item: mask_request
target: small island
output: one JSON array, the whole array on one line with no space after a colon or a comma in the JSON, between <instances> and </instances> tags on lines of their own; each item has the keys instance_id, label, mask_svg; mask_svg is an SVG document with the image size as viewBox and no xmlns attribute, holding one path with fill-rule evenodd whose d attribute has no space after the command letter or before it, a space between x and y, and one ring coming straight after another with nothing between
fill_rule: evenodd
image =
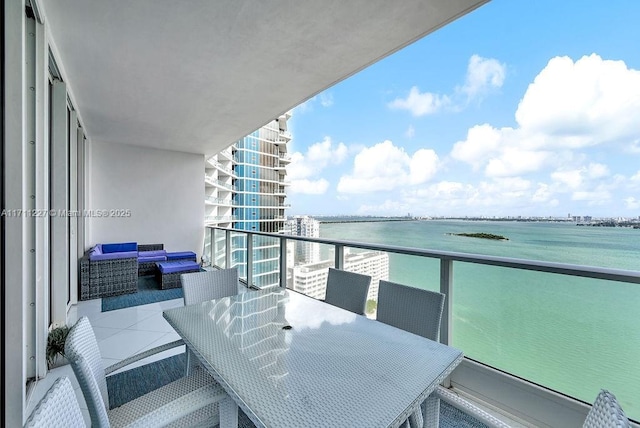
<instances>
[{"instance_id":1,"label":"small island","mask_svg":"<svg viewBox=\"0 0 640 428\"><path fill-rule=\"evenodd\" d=\"M496 240L507 240L509 239L501 235L492 234L488 233L449 233L449 235L461 236L478 238Z\"/></svg>"}]
</instances>

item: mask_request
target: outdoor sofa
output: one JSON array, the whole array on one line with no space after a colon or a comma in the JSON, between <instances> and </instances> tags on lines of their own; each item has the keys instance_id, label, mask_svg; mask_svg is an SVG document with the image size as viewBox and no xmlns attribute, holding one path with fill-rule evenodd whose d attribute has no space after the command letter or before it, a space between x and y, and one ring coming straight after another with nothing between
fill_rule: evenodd
<instances>
[{"instance_id":1,"label":"outdoor sofa","mask_svg":"<svg viewBox=\"0 0 640 428\"><path fill-rule=\"evenodd\" d=\"M190 251L168 252L164 249L164 244L138 244L134 242L98 244L85 253L80 262L80 300L86 300L137 292L137 276L156 274L157 270L157 263L187 260L195 263L197 259L196 253Z\"/></svg>"}]
</instances>

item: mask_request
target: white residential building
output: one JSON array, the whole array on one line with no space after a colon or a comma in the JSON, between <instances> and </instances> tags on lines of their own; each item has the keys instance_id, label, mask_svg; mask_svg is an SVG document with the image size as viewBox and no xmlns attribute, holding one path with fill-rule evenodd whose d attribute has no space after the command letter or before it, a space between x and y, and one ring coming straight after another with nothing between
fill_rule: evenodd
<instances>
[{"instance_id":1,"label":"white residential building","mask_svg":"<svg viewBox=\"0 0 640 428\"><path fill-rule=\"evenodd\" d=\"M372 276L372 279L367 299L377 301L379 284L380 280L389 280L389 256L386 252L368 251L367 252L351 253L345 253L344 260L344 270ZM314 263L303 264L289 268L289 277L288 287L318 299L322 299L325 297L328 268L335 266L333 260L326 260Z\"/></svg>"},{"instance_id":2,"label":"white residential building","mask_svg":"<svg viewBox=\"0 0 640 428\"><path fill-rule=\"evenodd\" d=\"M287 262L288 266L293 266L297 264L315 263L320 261L320 244L311 242L293 241L289 241L287 250L288 258ZM320 238L320 222L312 217L308 216L295 216L292 218L288 219L285 225L285 234L304 237Z\"/></svg>"}]
</instances>

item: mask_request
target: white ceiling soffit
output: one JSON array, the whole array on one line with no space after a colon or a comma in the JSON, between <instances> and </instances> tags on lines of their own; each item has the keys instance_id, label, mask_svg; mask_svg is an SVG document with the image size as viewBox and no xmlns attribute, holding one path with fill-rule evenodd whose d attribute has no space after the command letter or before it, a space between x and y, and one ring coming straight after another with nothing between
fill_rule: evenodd
<instances>
[{"instance_id":1,"label":"white ceiling soffit","mask_svg":"<svg viewBox=\"0 0 640 428\"><path fill-rule=\"evenodd\" d=\"M61 65L90 138L97 141L129 144L196 153L213 154L319 92L483 4L486 0L216 0L40 0L39 4L51 32Z\"/></svg>"}]
</instances>

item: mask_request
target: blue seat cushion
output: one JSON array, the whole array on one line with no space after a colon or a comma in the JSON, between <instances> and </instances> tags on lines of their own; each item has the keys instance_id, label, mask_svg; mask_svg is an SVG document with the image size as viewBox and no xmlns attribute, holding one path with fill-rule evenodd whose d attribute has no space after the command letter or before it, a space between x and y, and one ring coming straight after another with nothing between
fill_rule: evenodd
<instances>
[{"instance_id":1,"label":"blue seat cushion","mask_svg":"<svg viewBox=\"0 0 640 428\"><path fill-rule=\"evenodd\" d=\"M165 256L167 255L166 250L151 250L149 251L139 251L138 254L139 257L146 257L161 256Z\"/></svg>"},{"instance_id":2,"label":"blue seat cushion","mask_svg":"<svg viewBox=\"0 0 640 428\"><path fill-rule=\"evenodd\" d=\"M160 272L163 274L182 272L189 271L198 270L201 268L197 262L189 260L179 260L177 261L173 261L157 262L156 264Z\"/></svg>"},{"instance_id":3,"label":"blue seat cushion","mask_svg":"<svg viewBox=\"0 0 640 428\"><path fill-rule=\"evenodd\" d=\"M138 256L138 263L155 262L166 261L167 257L163 255L153 255L151 256Z\"/></svg>"},{"instance_id":4,"label":"blue seat cushion","mask_svg":"<svg viewBox=\"0 0 640 428\"><path fill-rule=\"evenodd\" d=\"M102 253L106 254L108 253L123 252L138 251L138 246L137 242L129 242L125 243L119 243L103 244L101 245L102 249Z\"/></svg>"},{"instance_id":5,"label":"blue seat cushion","mask_svg":"<svg viewBox=\"0 0 640 428\"><path fill-rule=\"evenodd\" d=\"M196 254L195 252L187 251L182 251L180 252L170 252L166 254L167 258L167 260L171 260L188 259L196 260Z\"/></svg>"},{"instance_id":6,"label":"blue seat cushion","mask_svg":"<svg viewBox=\"0 0 640 428\"><path fill-rule=\"evenodd\" d=\"M92 261L111 260L131 258L137 258L137 251L131 251L127 252L122 252L108 253L104 254L96 252L90 253L89 258Z\"/></svg>"}]
</instances>

